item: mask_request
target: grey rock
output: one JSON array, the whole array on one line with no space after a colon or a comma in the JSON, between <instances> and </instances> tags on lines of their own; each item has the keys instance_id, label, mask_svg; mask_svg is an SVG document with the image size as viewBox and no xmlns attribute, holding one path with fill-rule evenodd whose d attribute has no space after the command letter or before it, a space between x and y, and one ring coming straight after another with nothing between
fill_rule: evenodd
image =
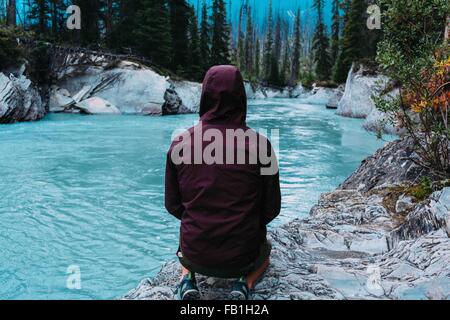
<instances>
[{"instance_id":1,"label":"grey rock","mask_svg":"<svg viewBox=\"0 0 450 320\"><path fill-rule=\"evenodd\" d=\"M416 239L423 235L439 230L444 230L450 237L450 188L445 188L444 190L434 193L430 198L416 206L412 212L407 217L404 223L398 228L391 233L391 240L394 244L403 240Z\"/></svg>"},{"instance_id":2,"label":"grey rock","mask_svg":"<svg viewBox=\"0 0 450 320\"><path fill-rule=\"evenodd\" d=\"M24 121L33 121L41 119L46 113L45 108L38 90L32 85L31 81L24 76L15 77L11 75L8 77L4 74L0 72L0 123L12 123Z\"/></svg>"},{"instance_id":3,"label":"grey rock","mask_svg":"<svg viewBox=\"0 0 450 320\"><path fill-rule=\"evenodd\" d=\"M70 94L66 89L62 89L57 87L55 87L51 89L48 105L49 111L50 112L63 112L67 109L73 106L76 102L70 95Z\"/></svg>"},{"instance_id":4,"label":"grey rock","mask_svg":"<svg viewBox=\"0 0 450 320\"><path fill-rule=\"evenodd\" d=\"M402 214L407 213L414 207L414 203L413 198L405 195L401 195L399 199L397 200L395 208L396 212L397 213Z\"/></svg>"},{"instance_id":5,"label":"grey rock","mask_svg":"<svg viewBox=\"0 0 450 320\"><path fill-rule=\"evenodd\" d=\"M365 119L363 126L367 131L384 132L390 134L399 134L402 132L389 119L388 115L377 109L374 101L372 97L379 94L387 89L390 83L390 79L385 76L367 68L363 65L353 65L348 75L345 87L345 91L337 106L337 114L346 117L361 118ZM399 90L392 90L384 96L388 99L396 99L399 95Z\"/></svg>"},{"instance_id":6,"label":"grey rock","mask_svg":"<svg viewBox=\"0 0 450 320\"><path fill-rule=\"evenodd\" d=\"M326 105L327 108L332 109L337 109L340 101L341 100L344 93L344 88L342 87L340 87L333 91L333 92L328 101Z\"/></svg>"},{"instance_id":7,"label":"grey rock","mask_svg":"<svg viewBox=\"0 0 450 320\"><path fill-rule=\"evenodd\" d=\"M413 138L405 138L390 143L384 148L379 150L373 155L364 160L362 164L341 186L342 189L355 189L366 192L380 186L393 186L406 183L418 183L422 177L430 174L427 170L414 163L411 159L418 159L418 155L415 151L415 144Z\"/></svg>"},{"instance_id":8,"label":"grey rock","mask_svg":"<svg viewBox=\"0 0 450 320\"><path fill-rule=\"evenodd\" d=\"M149 103L145 105L144 105L140 111L138 112L141 114L151 116L155 116L162 115L162 105L154 103Z\"/></svg>"},{"instance_id":9,"label":"grey rock","mask_svg":"<svg viewBox=\"0 0 450 320\"><path fill-rule=\"evenodd\" d=\"M164 95L164 99L165 101L163 105L162 106L162 115L172 115L180 113L180 109L182 108L182 99L180 98L175 90L171 88L167 89Z\"/></svg>"},{"instance_id":10,"label":"grey rock","mask_svg":"<svg viewBox=\"0 0 450 320\"><path fill-rule=\"evenodd\" d=\"M292 98L298 98L305 94L307 90L300 84L298 84L294 87L289 88L289 97Z\"/></svg>"},{"instance_id":11,"label":"grey rock","mask_svg":"<svg viewBox=\"0 0 450 320\"><path fill-rule=\"evenodd\" d=\"M434 213L437 219L443 224L448 235L450 238L450 188L445 188L440 194L438 193L434 194L430 202L430 208Z\"/></svg>"},{"instance_id":12,"label":"grey rock","mask_svg":"<svg viewBox=\"0 0 450 320\"><path fill-rule=\"evenodd\" d=\"M121 113L119 109L115 106L109 102L99 97L91 97L91 98L84 100L79 103L77 103L75 107L79 109L84 113L89 114L119 114Z\"/></svg>"},{"instance_id":13,"label":"grey rock","mask_svg":"<svg viewBox=\"0 0 450 320\"><path fill-rule=\"evenodd\" d=\"M93 88L89 85L87 85L83 87L73 96L73 100L78 103L85 99L89 98L91 92Z\"/></svg>"},{"instance_id":14,"label":"grey rock","mask_svg":"<svg viewBox=\"0 0 450 320\"><path fill-rule=\"evenodd\" d=\"M305 104L320 105L326 105L336 93L336 91L340 91L340 89L329 88L323 87L318 87L314 85L313 89L307 94L300 97L300 102Z\"/></svg>"},{"instance_id":15,"label":"grey rock","mask_svg":"<svg viewBox=\"0 0 450 320\"><path fill-rule=\"evenodd\" d=\"M131 114L154 115L167 114L184 113L193 113L198 112L201 92L201 84L187 81L174 81L152 69L139 63L123 60L111 62L102 55L75 53L70 53L58 58L54 63L56 67L57 86L68 90L71 94L73 99L78 103L95 96L108 101L119 109L122 114ZM63 112L73 112L74 108L65 108ZM159 112L156 111L155 105L159 105ZM152 106L149 112L149 105Z\"/></svg>"}]
</instances>

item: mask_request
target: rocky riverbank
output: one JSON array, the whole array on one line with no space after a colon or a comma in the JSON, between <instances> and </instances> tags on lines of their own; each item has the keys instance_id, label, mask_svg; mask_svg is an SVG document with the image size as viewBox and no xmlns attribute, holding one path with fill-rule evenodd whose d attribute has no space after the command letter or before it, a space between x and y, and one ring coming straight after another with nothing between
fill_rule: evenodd
<instances>
[{"instance_id":1,"label":"rocky riverbank","mask_svg":"<svg viewBox=\"0 0 450 320\"><path fill-rule=\"evenodd\" d=\"M364 161L360 168L336 190L322 196L318 204L312 209L308 218L295 220L268 233L274 248L270 267L262 281L256 286L254 299L450 299L450 188L445 188L420 201L410 194L411 188L427 173L406 158L415 157L412 139L403 139L391 143ZM142 281L134 290L125 295L123 299L173 299L173 289L178 282L179 265L175 261L166 263L156 277ZM226 299L232 281L199 277L199 286L204 299Z\"/></svg>"},{"instance_id":2,"label":"rocky riverbank","mask_svg":"<svg viewBox=\"0 0 450 320\"><path fill-rule=\"evenodd\" d=\"M9 68L9 72L1 73L0 110L0 122L5 123L38 120L48 112L67 113L100 114L108 113L113 114L166 115L197 112L200 104L201 84L187 81L172 79L159 70L139 62L114 57L105 53L81 50L54 50L49 58L48 77L52 83L34 84L27 78L27 61L21 67ZM322 87L314 85L312 89L307 89L300 84L290 87L281 88L246 82L245 87L248 99L295 98L299 103L308 104L325 105L329 108L338 109L337 113L342 116L366 118L364 125L367 130L378 131L382 129L390 133L396 133L395 129L386 124L385 115L377 110L371 98L374 94L385 88L389 81L386 77L375 73L370 73L362 66L350 70L346 85L335 88Z\"/></svg>"}]
</instances>

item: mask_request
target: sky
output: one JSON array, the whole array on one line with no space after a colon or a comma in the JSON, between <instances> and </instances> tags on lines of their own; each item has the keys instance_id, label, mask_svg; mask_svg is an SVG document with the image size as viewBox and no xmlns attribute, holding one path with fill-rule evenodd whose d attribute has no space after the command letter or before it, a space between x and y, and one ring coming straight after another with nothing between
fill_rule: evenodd
<instances>
[{"instance_id":1,"label":"sky","mask_svg":"<svg viewBox=\"0 0 450 320\"><path fill-rule=\"evenodd\" d=\"M291 19L299 7L301 10L301 17L304 22L311 21L308 23L314 23L316 14L313 8L313 0L272 0L273 6L273 13L275 18L279 14L281 18ZM265 19L267 12L269 0L248 0L251 7L254 13L254 17L257 21L257 24L263 29L265 25ZM230 7L230 1L231 3L231 16L233 25L236 25L238 21L240 5L247 0L226 0L228 11ZM327 24L329 25L331 20L331 10L332 0L325 0L324 16ZM203 0L187 0L196 7L202 4ZM207 3L211 4L213 0L206 0Z\"/></svg>"}]
</instances>

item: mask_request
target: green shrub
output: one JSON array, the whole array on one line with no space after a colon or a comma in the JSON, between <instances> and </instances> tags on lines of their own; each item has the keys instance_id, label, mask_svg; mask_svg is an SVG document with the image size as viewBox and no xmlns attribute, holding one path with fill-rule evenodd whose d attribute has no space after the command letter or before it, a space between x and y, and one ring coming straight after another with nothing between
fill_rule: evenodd
<instances>
[{"instance_id":1,"label":"green shrub","mask_svg":"<svg viewBox=\"0 0 450 320\"><path fill-rule=\"evenodd\" d=\"M0 29L0 70L1 70L12 65L16 65L20 60L23 56L23 51L17 43L16 39L19 35L17 29L1 26Z\"/></svg>"},{"instance_id":2,"label":"green shrub","mask_svg":"<svg viewBox=\"0 0 450 320\"><path fill-rule=\"evenodd\" d=\"M377 0L382 10L383 38L378 47L377 60L383 72L388 76L398 85L400 92L397 98L384 96L385 92L375 99L376 107L387 114L393 125L403 128L414 140L419 159L417 163L442 179L450 177L450 110L449 106L450 96L449 90L450 84L450 46L444 42L444 34L446 18L450 12L450 2L446 0L425 1L421 0Z\"/></svg>"},{"instance_id":3,"label":"green shrub","mask_svg":"<svg viewBox=\"0 0 450 320\"><path fill-rule=\"evenodd\" d=\"M411 187L408 191L409 195L413 196L416 200L421 201L422 201L428 198L433 192L433 188L431 179L427 177L423 177L421 183L415 186Z\"/></svg>"}]
</instances>

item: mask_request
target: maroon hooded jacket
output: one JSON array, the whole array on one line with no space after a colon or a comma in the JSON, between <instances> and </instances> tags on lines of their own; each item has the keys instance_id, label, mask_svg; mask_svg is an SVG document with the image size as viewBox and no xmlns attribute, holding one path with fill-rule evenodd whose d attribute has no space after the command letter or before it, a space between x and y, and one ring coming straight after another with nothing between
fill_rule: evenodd
<instances>
[{"instance_id":1,"label":"maroon hooded jacket","mask_svg":"<svg viewBox=\"0 0 450 320\"><path fill-rule=\"evenodd\" d=\"M266 241L266 225L278 216L280 212L281 200L278 169L276 175L261 175L262 164L248 164L230 164L224 160L223 164L175 164L171 155L174 148L180 141L175 139L167 155L165 186L165 206L169 213L181 220L181 230L180 247L184 257L197 265L213 268L241 268L249 265L257 259L261 245ZM217 129L225 135L225 130L230 129L252 130L246 126L247 100L242 76L237 68L230 66L216 66L209 70L204 80L200 108L200 119L203 133L209 129ZM194 151L194 127L184 133L191 137L189 147ZM201 142L202 150L212 142ZM245 143L247 156L250 143ZM271 149L270 142L264 139L268 144L269 154Z\"/></svg>"}]
</instances>

